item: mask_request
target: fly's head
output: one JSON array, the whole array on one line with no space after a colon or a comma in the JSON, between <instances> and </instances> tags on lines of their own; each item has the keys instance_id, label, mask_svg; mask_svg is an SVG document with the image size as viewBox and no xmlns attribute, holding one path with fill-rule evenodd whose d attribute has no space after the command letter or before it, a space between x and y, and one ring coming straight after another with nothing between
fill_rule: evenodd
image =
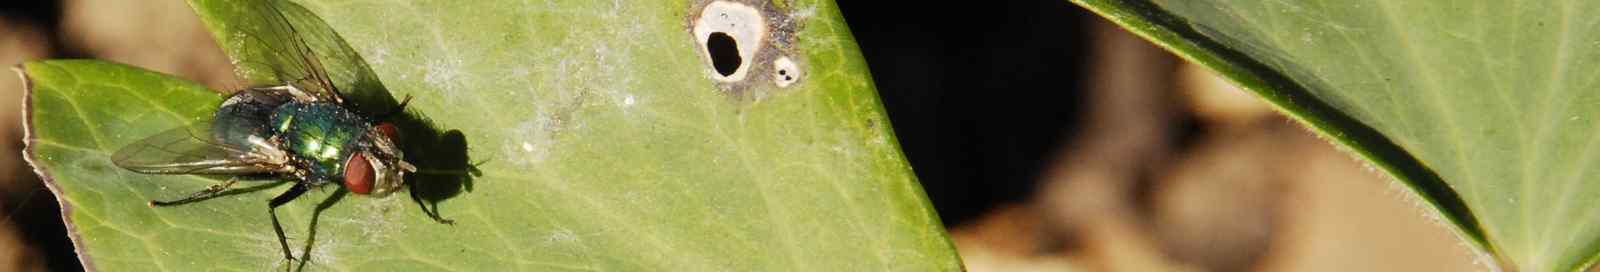
<instances>
[{"instance_id":1,"label":"fly's head","mask_svg":"<svg viewBox=\"0 0 1600 272\"><path fill-rule=\"evenodd\" d=\"M403 187L405 173L416 171L416 167L404 161L403 154L396 144L399 134L395 126L389 123L380 123L371 127L363 138L370 140L346 161L344 177L344 186L353 193L374 197L383 197Z\"/></svg>"}]
</instances>

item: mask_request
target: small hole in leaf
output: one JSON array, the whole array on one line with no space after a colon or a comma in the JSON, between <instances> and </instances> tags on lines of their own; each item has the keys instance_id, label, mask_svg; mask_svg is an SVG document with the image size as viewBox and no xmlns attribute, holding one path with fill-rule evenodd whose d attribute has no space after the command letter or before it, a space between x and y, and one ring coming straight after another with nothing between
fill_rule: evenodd
<instances>
[{"instance_id":1,"label":"small hole in leaf","mask_svg":"<svg viewBox=\"0 0 1600 272\"><path fill-rule=\"evenodd\" d=\"M736 72L740 66L742 61L737 45L737 41L726 33L722 32L715 32L710 34L706 43L707 51L711 58L715 70L722 76L730 76Z\"/></svg>"},{"instance_id":2,"label":"small hole in leaf","mask_svg":"<svg viewBox=\"0 0 1600 272\"><path fill-rule=\"evenodd\" d=\"M775 84L779 87L787 87L791 84L794 83L803 72L789 57L781 57L773 62L773 63L776 74L772 76L776 80Z\"/></svg>"}]
</instances>

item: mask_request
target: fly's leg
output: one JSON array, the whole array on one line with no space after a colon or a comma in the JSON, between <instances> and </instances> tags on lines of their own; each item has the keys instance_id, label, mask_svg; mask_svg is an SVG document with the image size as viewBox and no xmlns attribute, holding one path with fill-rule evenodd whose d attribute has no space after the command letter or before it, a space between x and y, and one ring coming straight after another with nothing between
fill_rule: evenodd
<instances>
[{"instance_id":1,"label":"fly's leg","mask_svg":"<svg viewBox=\"0 0 1600 272\"><path fill-rule=\"evenodd\" d=\"M398 104L396 108L388 112L378 115L376 119L379 120L386 120L393 116L397 114L402 113L413 97L408 93L405 98Z\"/></svg>"},{"instance_id":2,"label":"fly's leg","mask_svg":"<svg viewBox=\"0 0 1600 272\"><path fill-rule=\"evenodd\" d=\"M226 182L212 185L203 190L196 192L185 198L172 201L158 201L154 200L148 202L151 207L179 205L207 199L215 196L225 191L237 183L238 179L235 177L233 178L229 178Z\"/></svg>"},{"instance_id":3,"label":"fly's leg","mask_svg":"<svg viewBox=\"0 0 1600 272\"><path fill-rule=\"evenodd\" d=\"M269 202L269 215L271 216L274 229L285 257L288 260L295 260L290 251L287 245L287 239L275 213L277 207L289 202L300 196L307 191L307 187L305 183L296 183L292 188L273 198Z\"/></svg>"}]
</instances>

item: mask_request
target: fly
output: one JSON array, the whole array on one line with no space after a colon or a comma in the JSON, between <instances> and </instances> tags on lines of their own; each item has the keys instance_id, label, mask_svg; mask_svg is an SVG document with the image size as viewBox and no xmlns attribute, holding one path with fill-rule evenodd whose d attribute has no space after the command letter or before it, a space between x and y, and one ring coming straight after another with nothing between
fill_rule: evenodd
<instances>
[{"instance_id":1,"label":"fly","mask_svg":"<svg viewBox=\"0 0 1600 272\"><path fill-rule=\"evenodd\" d=\"M364 115L335 88L312 50L300 38L294 27L272 3L266 3L273 9L270 18L273 24L264 29L291 39L288 50L273 49L273 54L282 54L291 64L274 67L274 72L285 81L283 85L245 88L232 95L221 104L211 121L193 124L150 136L118 150L111 159L118 166L138 173L174 175L222 175L230 178L178 200L148 202L153 207L177 205L208 199L219 195L240 181L242 177L266 177L279 181L292 181L295 185L268 201L269 215L286 259L294 260L287 244L287 239L275 213L276 208L297 198L312 188L337 183L353 194L382 198L403 187L405 173L416 173L416 167L407 162L397 144L398 131L394 125L383 120L403 110L409 96L394 111L376 115ZM434 216L441 224L450 222Z\"/></svg>"}]
</instances>

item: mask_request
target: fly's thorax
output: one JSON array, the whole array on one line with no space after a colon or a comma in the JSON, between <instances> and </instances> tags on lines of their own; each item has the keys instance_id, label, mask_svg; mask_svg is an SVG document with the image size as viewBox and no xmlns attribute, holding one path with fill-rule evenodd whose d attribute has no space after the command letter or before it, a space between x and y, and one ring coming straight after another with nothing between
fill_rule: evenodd
<instances>
[{"instance_id":1,"label":"fly's thorax","mask_svg":"<svg viewBox=\"0 0 1600 272\"><path fill-rule=\"evenodd\" d=\"M346 163L354 155L366 149L363 142L368 140L367 134L372 125L354 113L336 104L320 102L286 102L275 110L269 123L285 150L308 172L311 179L316 182L343 181Z\"/></svg>"},{"instance_id":2,"label":"fly's thorax","mask_svg":"<svg viewBox=\"0 0 1600 272\"><path fill-rule=\"evenodd\" d=\"M316 183L338 181L355 194L376 197L385 196L403 187L405 173L416 171L415 167L404 161L404 157L396 142L399 134L393 125L385 124L373 125L350 110L332 103L318 102L288 102L276 109L270 121L277 138L301 166L308 179Z\"/></svg>"}]
</instances>

